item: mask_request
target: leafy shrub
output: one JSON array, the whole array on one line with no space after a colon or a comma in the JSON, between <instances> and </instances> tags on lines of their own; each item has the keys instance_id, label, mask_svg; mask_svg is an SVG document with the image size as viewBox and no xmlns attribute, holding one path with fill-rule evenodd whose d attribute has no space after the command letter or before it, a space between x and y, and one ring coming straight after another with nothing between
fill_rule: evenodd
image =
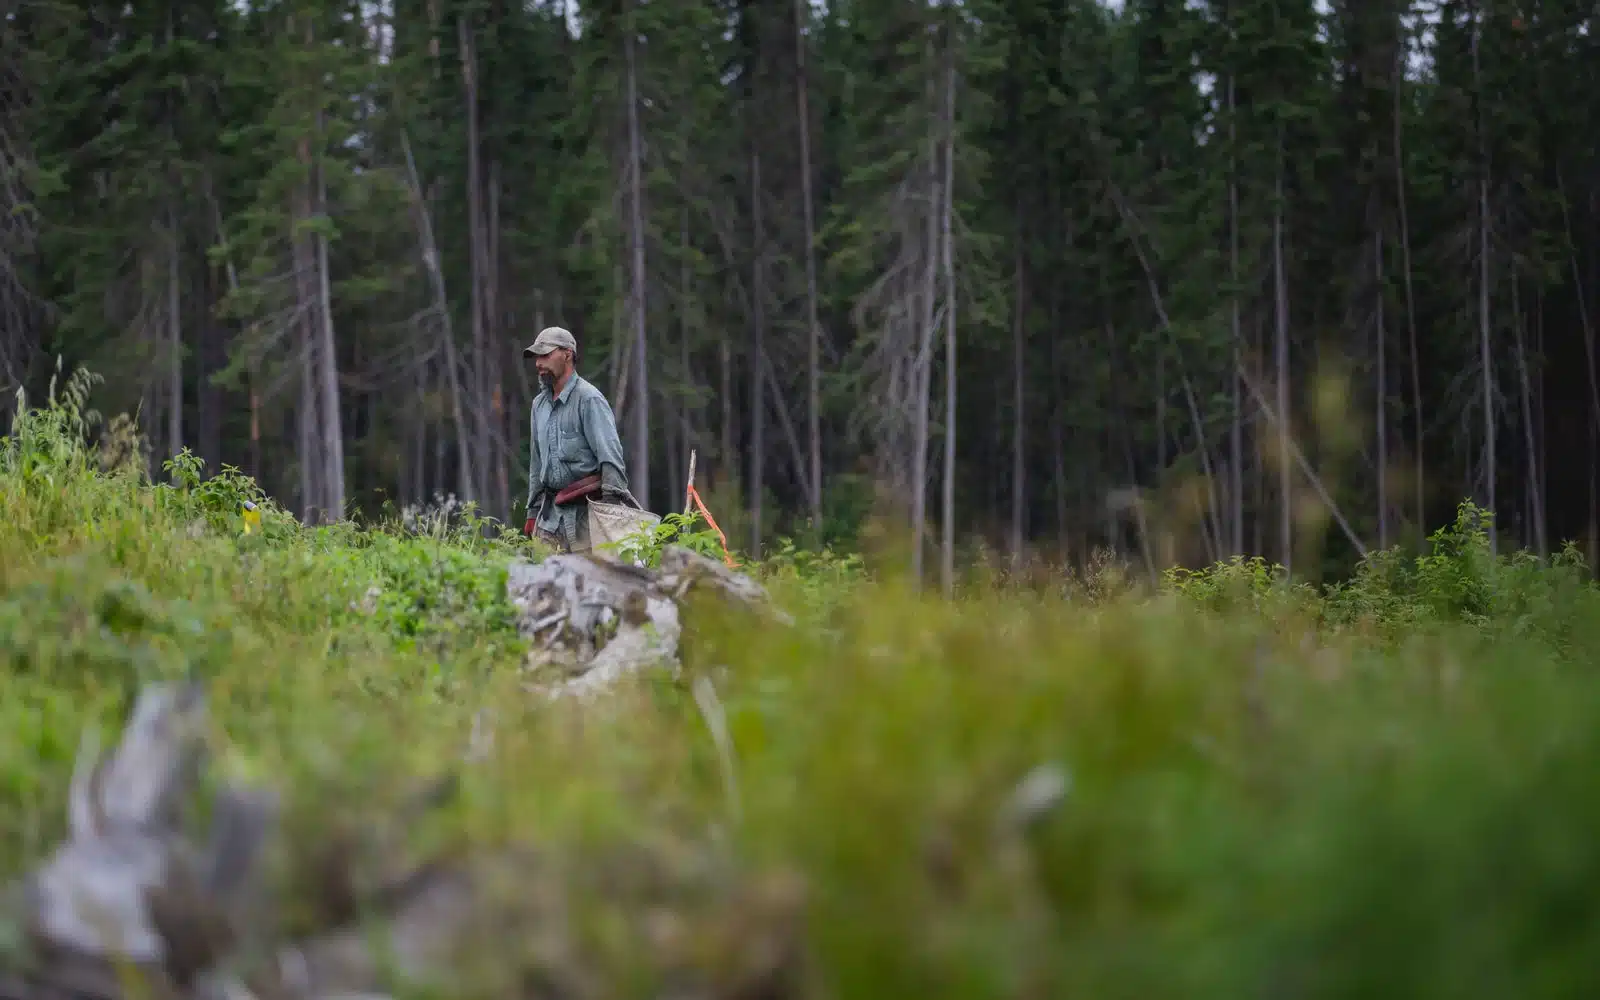
<instances>
[{"instance_id":1,"label":"leafy shrub","mask_svg":"<svg viewBox=\"0 0 1600 1000\"><path fill-rule=\"evenodd\" d=\"M104 380L100 376L80 370L70 375L57 393L60 364L58 359L57 375L51 378L45 407L29 407L25 392L19 389L12 429L0 448L0 472L12 486L27 488L58 486L67 478L81 473L87 466L86 436L101 419L97 412L87 407L88 394L93 385Z\"/></svg>"},{"instance_id":2,"label":"leafy shrub","mask_svg":"<svg viewBox=\"0 0 1600 1000\"><path fill-rule=\"evenodd\" d=\"M1190 570L1179 567L1168 569L1163 575L1163 584L1166 589L1212 611L1233 612L1244 610L1272 614L1303 611L1315 604L1317 592L1306 584L1293 582L1283 566L1268 563L1260 556L1249 557L1236 556L1202 570Z\"/></svg>"},{"instance_id":3,"label":"leafy shrub","mask_svg":"<svg viewBox=\"0 0 1600 1000\"><path fill-rule=\"evenodd\" d=\"M683 514L673 512L664 516L654 525L641 529L618 541L600 547L631 564L652 567L659 567L663 550L670 545L680 545L711 558L721 559L732 556L724 551L722 540L716 531L709 526L698 512Z\"/></svg>"}]
</instances>

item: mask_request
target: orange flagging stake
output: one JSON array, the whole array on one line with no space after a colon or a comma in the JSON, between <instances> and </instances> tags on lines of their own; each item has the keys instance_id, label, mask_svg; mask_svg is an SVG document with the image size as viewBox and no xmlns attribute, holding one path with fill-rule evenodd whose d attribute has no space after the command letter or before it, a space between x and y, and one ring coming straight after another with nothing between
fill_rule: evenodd
<instances>
[{"instance_id":1,"label":"orange flagging stake","mask_svg":"<svg viewBox=\"0 0 1600 1000\"><path fill-rule=\"evenodd\" d=\"M726 565L731 568L735 568L735 563L728 549L725 535L718 525L692 482L687 487L687 498L691 507L697 508L707 521L710 526L717 534L724 553L724 560Z\"/></svg>"}]
</instances>

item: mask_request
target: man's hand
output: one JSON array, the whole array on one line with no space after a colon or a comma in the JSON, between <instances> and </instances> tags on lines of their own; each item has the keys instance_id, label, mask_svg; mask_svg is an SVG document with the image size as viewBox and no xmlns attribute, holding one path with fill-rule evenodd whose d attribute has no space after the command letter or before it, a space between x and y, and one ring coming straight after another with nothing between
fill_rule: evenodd
<instances>
[{"instance_id":1,"label":"man's hand","mask_svg":"<svg viewBox=\"0 0 1600 1000\"><path fill-rule=\"evenodd\" d=\"M599 498L602 502L638 508L638 503L627 488L625 479L617 468L609 464L604 464L601 469L602 482Z\"/></svg>"},{"instance_id":2,"label":"man's hand","mask_svg":"<svg viewBox=\"0 0 1600 1000\"><path fill-rule=\"evenodd\" d=\"M536 520L534 516L529 516L524 523L521 534L525 537L532 538L534 533Z\"/></svg>"},{"instance_id":3,"label":"man's hand","mask_svg":"<svg viewBox=\"0 0 1600 1000\"><path fill-rule=\"evenodd\" d=\"M638 502L626 488L603 488L599 496L602 502L638 509L642 509Z\"/></svg>"}]
</instances>

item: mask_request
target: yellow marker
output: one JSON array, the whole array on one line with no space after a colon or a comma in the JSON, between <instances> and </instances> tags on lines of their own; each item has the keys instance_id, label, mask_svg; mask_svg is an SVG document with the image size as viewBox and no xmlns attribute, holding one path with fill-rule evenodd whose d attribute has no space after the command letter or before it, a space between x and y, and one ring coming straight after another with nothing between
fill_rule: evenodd
<instances>
[{"instance_id":1,"label":"yellow marker","mask_svg":"<svg viewBox=\"0 0 1600 1000\"><path fill-rule=\"evenodd\" d=\"M259 528L261 523L261 517L258 507L252 502L244 500L242 514L245 535L251 533L255 528Z\"/></svg>"}]
</instances>

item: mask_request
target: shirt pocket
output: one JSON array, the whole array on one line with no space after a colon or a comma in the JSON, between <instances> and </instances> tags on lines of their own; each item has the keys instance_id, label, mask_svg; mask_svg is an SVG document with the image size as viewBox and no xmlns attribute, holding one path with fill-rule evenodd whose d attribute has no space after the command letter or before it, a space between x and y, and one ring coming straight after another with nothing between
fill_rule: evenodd
<instances>
[{"instance_id":1,"label":"shirt pocket","mask_svg":"<svg viewBox=\"0 0 1600 1000\"><path fill-rule=\"evenodd\" d=\"M559 422L558 429L559 438L557 455L564 464L581 466L590 456L590 451L581 427L574 421L564 421Z\"/></svg>"}]
</instances>

